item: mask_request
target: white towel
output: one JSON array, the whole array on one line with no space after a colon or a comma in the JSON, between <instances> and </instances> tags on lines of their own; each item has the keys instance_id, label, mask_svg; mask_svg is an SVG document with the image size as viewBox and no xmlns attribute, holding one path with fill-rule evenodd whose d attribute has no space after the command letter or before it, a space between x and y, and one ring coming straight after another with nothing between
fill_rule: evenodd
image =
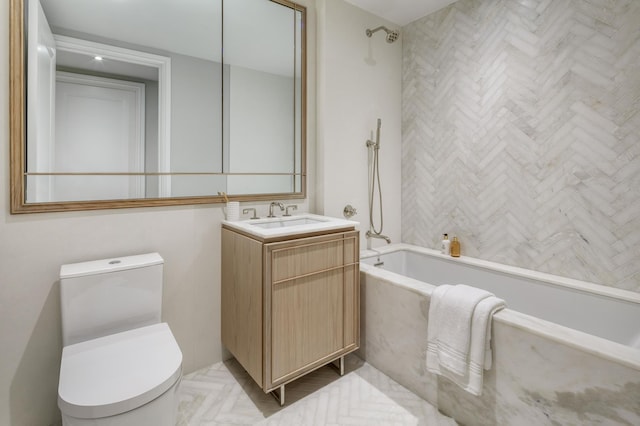
<instances>
[{"instance_id":1,"label":"white towel","mask_svg":"<svg viewBox=\"0 0 640 426\"><path fill-rule=\"evenodd\" d=\"M490 343L492 314L504 307L504 301L483 290L464 285L440 285L432 292L429 313L427 355L427 370L448 378L464 389L475 395L480 395L482 391L483 370L491 367L491 354Z\"/></svg>"}]
</instances>

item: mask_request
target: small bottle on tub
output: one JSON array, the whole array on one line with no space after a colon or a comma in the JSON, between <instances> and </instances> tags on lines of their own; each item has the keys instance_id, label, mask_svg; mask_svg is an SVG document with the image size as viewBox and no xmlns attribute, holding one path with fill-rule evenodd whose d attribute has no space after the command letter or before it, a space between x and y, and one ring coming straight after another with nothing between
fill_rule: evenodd
<instances>
[{"instance_id":1,"label":"small bottle on tub","mask_svg":"<svg viewBox=\"0 0 640 426\"><path fill-rule=\"evenodd\" d=\"M460 243L456 236L454 236L453 239L450 244L450 255L453 257L460 257Z\"/></svg>"},{"instance_id":2,"label":"small bottle on tub","mask_svg":"<svg viewBox=\"0 0 640 426\"><path fill-rule=\"evenodd\" d=\"M441 253L445 255L450 255L450 246L451 242L448 238L448 234L444 233L446 234L443 234L443 238L441 244Z\"/></svg>"}]
</instances>

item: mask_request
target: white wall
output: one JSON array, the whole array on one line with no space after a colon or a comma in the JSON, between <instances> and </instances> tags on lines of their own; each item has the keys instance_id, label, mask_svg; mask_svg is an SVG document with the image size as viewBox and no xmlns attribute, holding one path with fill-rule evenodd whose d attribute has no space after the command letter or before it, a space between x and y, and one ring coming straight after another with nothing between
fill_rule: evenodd
<instances>
[{"instance_id":1,"label":"white wall","mask_svg":"<svg viewBox=\"0 0 640 426\"><path fill-rule=\"evenodd\" d=\"M165 282L163 304L163 319L169 323L184 354L184 371L189 372L221 360L226 355L220 341L220 228L223 215L220 206L191 206L66 213L9 215L9 96L8 31L0 31L0 205L0 426L55 425L59 420L56 398L61 346L60 310L58 277L60 265L65 263L152 251L158 251L165 259ZM313 153L315 149L315 60L315 17L313 0L300 1L308 6L309 56L309 107L308 134L310 175L308 189L310 200L314 197ZM6 29L8 24L8 2L0 2L0 25ZM299 204L302 212L310 209L306 202L290 200L286 204ZM259 206L259 215L266 215L267 203L252 203Z\"/></svg>"},{"instance_id":2,"label":"white wall","mask_svg":"<svg viewBox=\"0 0 640 426\"><path fill-rule=\"evenodd\" d=\"M361 223L361 248L365 247L364 235L369 225L367 185L368 159L366 140L375 138L376 120L382 118L380 162L384 208L384 233L395 242L400 242L401 172L401 69L402 37L392 45L385 42L384 32L376 33L371 39L366 36L365 29L384 25L395 30L396 26L341 0L318 0L318 129L318 176L317 199L318 209L327 215L341 217L345 204L352 204L359 212L353 219ZM373 247L384 245L382 240L374 240Z\"/></svg>"}]
</instances>

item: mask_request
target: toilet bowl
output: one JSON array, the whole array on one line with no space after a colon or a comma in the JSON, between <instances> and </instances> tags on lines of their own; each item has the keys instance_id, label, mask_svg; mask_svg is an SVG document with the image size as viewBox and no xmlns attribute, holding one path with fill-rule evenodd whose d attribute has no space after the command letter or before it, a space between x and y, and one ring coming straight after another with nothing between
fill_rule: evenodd
<instances>
[{"instance_id":1,"label":"toilet bowl","mask_svg":"<svg viewBox=\"0 0 640 426\"><path fill-rule=\"evenodd\" d=\"M167 324L161 323L71 345L63 349L59 384L58 401L65 425L171 425L175 425L176 409L176 392L180 382L182 355ZM139 407L154 404L143 411Z\"/></svg>"},{"instance_id":2,"label":"toilet bowl","mask_svg":"<svg viewBox=\"0 0 640 426\"><path fill-rule=\"evenodd\" d=\"M174 426L176 422L178 390L182 374L182 353L168 325L159 321L161 298L157 295L162 286L162 259L156 254L152 254L63 266L61 270L61 289L64 345L61 362L58 392L58 402L64 426Z\"/></svg>"}]
</instances>

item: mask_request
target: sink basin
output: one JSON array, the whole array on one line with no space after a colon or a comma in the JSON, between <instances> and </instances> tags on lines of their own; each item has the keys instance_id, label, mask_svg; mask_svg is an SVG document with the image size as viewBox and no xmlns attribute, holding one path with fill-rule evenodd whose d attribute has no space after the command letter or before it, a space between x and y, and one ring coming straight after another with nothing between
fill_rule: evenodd
<instances>
[{"instance_id":1,"label":"sink basin","mask_svg":"<svg viewBox=\"0 0 640 426\"><path fill-rule=\"evenodd\" d=\"M306 213L287 217L266 218L255 220L229 221L222 221L225 226L262 239L269 239L278 237L293 236L355 227L359 224L353 221Z\"/></svg>"},{"instance_id":2,"label":"sink basin","mask_svg":"<svg viewBox=\"0 0 640 426\"><path fill-rule=\"evenodd\" d=\"M310 218L304 217L306 218L278 218L277 220L259 223L253 223L249 222L249 224L260 227L266 229L288 227L306 225L321 223L322 222L327 222L324 220Z\"/></svg>"}]
</instances>

